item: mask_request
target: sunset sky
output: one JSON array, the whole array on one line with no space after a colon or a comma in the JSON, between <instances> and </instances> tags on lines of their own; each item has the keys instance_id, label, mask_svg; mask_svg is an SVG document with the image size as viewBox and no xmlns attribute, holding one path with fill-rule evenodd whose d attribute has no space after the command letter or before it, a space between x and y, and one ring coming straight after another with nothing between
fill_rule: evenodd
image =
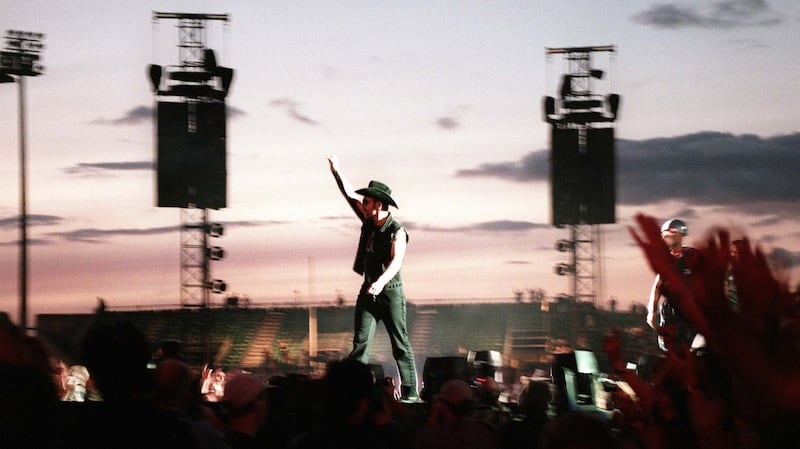
<instances>
[{"instance_id":1,"label":"sunset sky","mask_svg":"<svg viewBox=\"0 0 800 449\"><path fill-rule=\"evenodd\" d=\"M603 307L612 296L624 306L644 302L653 276L625 229L639 210L662 219L678 217L688 222L691 244L716 224L733 227L785 262L793 286L800 280L800 125L797 108L800 103L800 4L795 0L694 2L620 1L268 1L0 1L0 28L45 32L44 75L27 79L29 258L29 313L91 312L99 296L111 307L178 305L180 294L180 210L155 207L153 98L146 72L147 65L178 63L176 21L152 21L152 12L230 13L230 23L208 22L208 46L216 50L219 63L236 70L228 101L228 207L209 215L226 226L224 237L213 242L226 250L226 259L212 264L212 276L227 281L230 293L248 296L255 303L333 300L339 292L351 302L361 280L350 270L359 224L339 194L327 166L326 155L338 154L344 175L358 188L377 178L390 186L400 207L394 214L407 227L411 238L403 271L409 301L513 298L513 291L542 287L550 297L569 291L568 278L556 276L552 266L567 259L553 247L568 231L551 227L548 179L548 125L541 119L541 97L556 94L559 76L568 68L561 58L545 56L546 47L614 45L617 52L593 55L595 65L610 73L597 87L623 96L617 128L617 224L603 226L605 281ZM11 83L0 85L0 267L0 309L17 318L19 181L17 88Z\"/></svg>"}]
</instances>

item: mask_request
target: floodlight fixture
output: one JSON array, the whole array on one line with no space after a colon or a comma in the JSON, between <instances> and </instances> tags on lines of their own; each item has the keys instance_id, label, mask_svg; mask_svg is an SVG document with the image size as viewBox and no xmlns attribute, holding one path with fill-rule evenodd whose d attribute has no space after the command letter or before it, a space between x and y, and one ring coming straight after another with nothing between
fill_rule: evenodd
<instances>
[{"instance_id":1,"label":"floodlight fixture","mask_svg":"<svg viewBox=\"0 0 800 449\"><path fill-rule=\"evenodd\" d=\"M206 232L212 237L221 237L224 233L224 228L222 224L218 223L209 223L206 228Z\"/></svg>"},{"instance_id":2,"label":"floodlight fixture","mask_svg":"<svg viewBox=\"0 0 800 449\"><path fill-rule=\"evenodd\" d=\"M565 275L574 274L575 272L575 266L571 264L565 263L558 263L554 268L554 272L559 275L561 276Z\"/></svg>"},{"instance_id":3,"label":"floodlight fixture","mask_svg":"<svg viewBox=\"0 0 800 449\"><path fill-rule=\"evenodd\" d=\"M599 69L591 69L589 72L590 76L596 79L602 79L604 75L604 71Z\"/></svg>"},{"instance_id":4,"label":"floodlight fixture","mask_svg":"<svg viewBox=\"0 0 800 449\"><path fill-rule=\"evenodd\" d=\"M563 239L556 241L556 249L560 252L566 252L570 251L574 248L575 244L574 242L569 240Z\"/></svg>"},{"instance_id":5,"label":"floodlight fixture","mask_svg":"<svg viewBox=\"0 0 800 449\"><path fill-rule=\"evenodd\" d=\"M212 247L206 248L206 251L209 259L212 260L216 261L221 260L224 258L224 249L218 246L214 246Z\"/></svg>"},{"instance_id":6,"label":"floodlight fixture","mask_svg":"<svg viewBox=\"0 0 800 449\"><path fill-rule=\"evenodd\" d=\"M223 280L217 279L205 282L205 287L213 293L220 293L224 292L227 288L226 284Z\"/></svg>"}]
</instances>

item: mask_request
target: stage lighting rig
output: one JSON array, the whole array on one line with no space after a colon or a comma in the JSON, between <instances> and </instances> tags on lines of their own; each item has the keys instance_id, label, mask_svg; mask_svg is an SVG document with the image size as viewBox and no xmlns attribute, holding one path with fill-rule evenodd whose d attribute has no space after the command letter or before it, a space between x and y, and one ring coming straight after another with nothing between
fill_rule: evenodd
<instances>
[{"instance_id":1,"label":"stage lighting rig","mask_svg":"<svg viewBox=\"0 0 800 449\"><path fill-rule=\"evenodd\" d=\"M568 240L564 239L561 239L556 242L555 248L560 252L566 252L570 251L574 248L575 244L573 241Z\"/></svg>"},{"instance_id":2,"label":"stage lighting rig","mask_svg":"<svg viewBox=\"0 0 800 449\"><path fill-rule=\"evenodd\" d=\"M614 93L603 96L592 93L591 83L593 79L600 80L605 76L605 71L590 66L588 55L596 51L613 52L614 46L553 48L547 49L547 55L562 53L569 54L571 62L576 66L576 70L562 76L559 91L559 98L546 96L543 101L543 115L546 122L555 125L567 125L571 124L584 125L595 123L613 122L617 120L620 102L620 96Z\"/></svg>"},{"instance_id":3,"label":"stage lighting rig","mask_svg":"<svg viewBox=\"0 0 800 449\"><path fill-rule=\"evenodd\" d=\"M570 275L575 273L575 267L573 264L563 263L559 263L555 265L554 270L555 273L561 276L566 275Z\"/></svg>"},{"instance_id":4,"label":"stage lighting rig","mask_svg":"<svg viewBox=\"0 0 800 449\"><path fill-rule=\"evenodd\" d=\"M203 60L194 64L184 64L180 66L163 66L152 64L147 68L154 94L160 96L174 96L192 99L222 101L227 97L232 82L234 71L230 68L217 65L214 50L209 48L203 48Z\"/></svg>"},{"instance_id":5,"label":"stage lighting rig","mask_svg":"<svg viewBox=\"0 0 800 449\"><path fill-rule=\"evenodd\" d=\"M218 223L208 223L206 227L206 231L209 236L216 238L223 236L224 232L224 228L222 224Z\"/></svg>"},{"instance_id":6,"label":"stage lighting rig","mask_svg":"<svg viewBox=\"0 0 800 449\"><path fill-rule=\"evenodd\" d=\"M213 293L220 293L224 292L227 288L227 284L222 280L218 279L216 279L206 282L205 287Z\"/></svg>"}]
</instances>

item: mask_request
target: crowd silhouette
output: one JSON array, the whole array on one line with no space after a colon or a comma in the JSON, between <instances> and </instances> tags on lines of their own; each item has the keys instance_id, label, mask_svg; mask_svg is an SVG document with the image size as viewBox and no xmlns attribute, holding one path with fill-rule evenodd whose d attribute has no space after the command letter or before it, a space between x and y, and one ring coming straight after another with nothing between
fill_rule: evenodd
<instances>
[{"instance_id":1,"label":"crowd silhouette","mask_svg":"<svg viewBox=\"0 0 800 449\"><path fill-rule=\"evenodd\" d=\"M500 402L502 387L491 378L447 380L426 402L407 404L398 401L392 379L376 379L370 367L350 358L328 363L323 378L274 372L268 377L240 370L217 372L209 368L195 374L179 357L164 357L148 367L153 354L142 332L129 322L98 321L82 339L83 365L68 367L54 360L40 341L16 328L5 315L0 330L0 379L5 387L0 403L0 447L7 448L270 448L395 448L399 449L458 448L623 448L627 449L718 448L766 449L800 447L794 428L800 417L800 326L797 296L773 269L762 251L745 239L736 242L734 254L729 233L723 229L714 230L697 248L705 259L704 268L687 283L674 266L654 218L638 214L636 228L630 231L653 271L670 283L670 304L705 337L706 347L689 350L668 325L659 331L667 348L648 372L628 368L619 332L610 328L602 346L612 371L606 377L607 400L604 409L553 411L553 383L531 379L514 402ZM730 301L731 280L735 279L736 301Z\"/></svg>"}]
</instances>

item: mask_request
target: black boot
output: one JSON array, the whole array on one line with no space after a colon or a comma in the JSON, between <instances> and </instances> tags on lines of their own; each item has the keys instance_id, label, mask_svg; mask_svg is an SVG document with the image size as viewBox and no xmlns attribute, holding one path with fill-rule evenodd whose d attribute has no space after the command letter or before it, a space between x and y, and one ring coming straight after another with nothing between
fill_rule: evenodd
<instances>
[{"instance_id":1,"label":"black boot","mask_svg":"<svg viewBox=\"0 0 800 449\"><path fill-rule=\"evenodd\" d=\"M401 395L400 402L407 403L413 403L420 402L420 399L416 390L413 386L401 385Z\"/></svg>"}]
</instances>

